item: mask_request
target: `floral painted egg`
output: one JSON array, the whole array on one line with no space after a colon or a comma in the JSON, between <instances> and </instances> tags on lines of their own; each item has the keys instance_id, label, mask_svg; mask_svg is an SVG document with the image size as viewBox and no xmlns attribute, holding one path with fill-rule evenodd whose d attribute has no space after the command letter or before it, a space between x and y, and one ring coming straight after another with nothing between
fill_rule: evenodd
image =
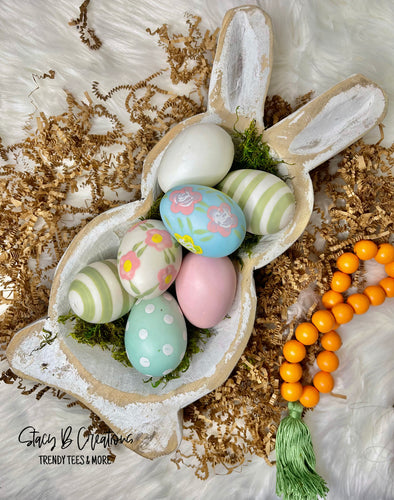
<instances>
[{"instance_id":1,"label":"floral painted egg","mask_svg":"<svg viewBox=\"0 0 394 500\"><path fill-rule=\"evenodd\" d=\"M177 299L183 313L188 320L194 325L200 328L210 328L218 324L230 310L233 303L236 292L237 280L236 272L233 264L228 257L216 258L207 257L191 253L188 253L184 258L175 283Z\"/></svg>"},{"instance_id":2,"label":"floral painted egg","mask_svg":"<svg viewBox=\"0 0 394 500\"><path fill-rule=\"evenodd\" d=\"M246 227L245 217L239 206L227 195L213 188L200 185L188 184L186 185L178 186L168 191L163 197L160 204L160 211L162 219L167 229L180 244L193 253L213 257L221 257L229 255L239 247L245 237Z\"/></svg>"},{"instance_id":3,"label":"floral painted egg","mask_svg":"<svg viewBox=\"0 0 394 500\"><path fill-rule=\"evenodd\" d=\"M119 318L128 313L135 301L135 298L128 294L122 286L118 274L116 259L109 259L90 264L81 270L74 278L69 288L68 297L71 309L77 316L86 321L92 323L109 323Z\"/></svg>"},{"instance_id":4,"label":"floral painted egg","mask_svg":"<svg viewBox=\"0 0 394 500\"><path fill-rule=\"evenodd\" d=\"M127 355L134 368L145 375L156 377L166 375L175 369L183 359L187 344L187 332L185 320L178 304L171 294L166 292L161 295L152 299L137 301L135 305L130 312L125 332L125 346Z\"/></svg>"},{"instance_id":5,"label":"floral painted egg","mask_svg":"<svg viewBox=\"0 0 394 500\"><path fill-rule=\"evenodd\" d=\"M158 169L158 181L161 189L165 192L175 186L187 183L201 184L208 186L214 186L226 175L231 167L234 155L234 147L231 136L220 126L212 123L198 123L187 127L178 135L172 141L165 151Z\"/></svg>"},{"instance_id":6,"label":"floral painted egg","mask_svg":"<svg viewBox=\"0 0 394 500\"><path fill-rule=\"evenodd\" d=\"M258 235L265 235L275 233L281 230L293 219L295 211L295 198L293 193L285 182L275 175L265 172L248 169L241 169L229 173L217 187L237 202L242 209L245 215L247 223L247 230L252 233Z\"/></svg>"},{"instance_id":7,"label":"floral painted egg","mask_svg":"<svg viewBox=\"0 0 394 500\"><path fill-rule=\"evenodd\" d=\"M147 299L158 296L168 289L175 279L180 267L182 259L182 248L166 229L161 221L152 219L141 221L135 224L127 231L122 240L118 252L118 271L121 282L125 290L134 297Z\"/></svg>"}]
</instances>

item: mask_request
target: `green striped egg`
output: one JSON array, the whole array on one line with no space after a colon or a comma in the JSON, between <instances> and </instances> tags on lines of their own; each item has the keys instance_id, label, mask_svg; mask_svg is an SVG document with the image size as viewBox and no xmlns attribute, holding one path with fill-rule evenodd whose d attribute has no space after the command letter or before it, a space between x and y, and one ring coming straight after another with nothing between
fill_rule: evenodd
<instances>
[{"instance_id":1,"label":"green striped egg","mask_svg":"<svg viewBox=\"0 0 394 500\"><path fill-rule=\"evenodd\" d=\"M117 261L113 259L109 259L89 264L76 275L69 288L68 297L71 308L76 315L87 322L94 323L108 323L117 319L128 313L136 299L126 292L121 284L117 268Z\"/></svg>"},{"instance_id":2,"label":"green striped egg","mask_svg":"<svg viewBox=\"0 0 394 500\"><path fill-rule=\"evenodd\" d=\"M270 173L249 169L243 169L230 172L221 182L218 186L218 189L225 193L239 205L245 214L248 232L258 235L265 235L275 233L284 228L294 218L295 204L295 199L294 195L286 183L276 176Z\"/></svg>"}]
</instances>

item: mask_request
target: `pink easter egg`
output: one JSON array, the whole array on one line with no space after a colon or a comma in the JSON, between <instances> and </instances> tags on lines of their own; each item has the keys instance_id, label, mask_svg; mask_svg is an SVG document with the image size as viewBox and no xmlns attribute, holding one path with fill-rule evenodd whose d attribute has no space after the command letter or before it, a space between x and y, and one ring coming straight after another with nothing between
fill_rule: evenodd
<instances>
[{"instance_id":1,"label":"pink easter egg","mask_svg":"<svg viewBox=\"0 0 394 500\"><path fill-rule=\"evenodd\" d=\"M216 325L224 318L231 308L235 295L237 283L237 278L235 269L229 257L214 258L191 253L188 253L184 258L175 282L177 298L179 304L186 318L194 325L200 328L210 328Z\"/></svg>"}]
</instances>

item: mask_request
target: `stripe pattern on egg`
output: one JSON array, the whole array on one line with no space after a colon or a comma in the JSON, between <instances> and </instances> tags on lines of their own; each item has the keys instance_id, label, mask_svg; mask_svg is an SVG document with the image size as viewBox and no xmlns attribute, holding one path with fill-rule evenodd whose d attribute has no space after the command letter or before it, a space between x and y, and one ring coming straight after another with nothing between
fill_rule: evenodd
<instances>
[{"instance_id":1,"label":"stripe pattern on egg","mask_svg":"<svg viewBox=\"0 0 394 500\"><path fill-rule=\"evenodd\" d=\"M117 266L117 261L113 259L108 259L102 261L91 263L80 271L73 280L69 289L68 297L71 308L76 315L86 321L92 323L107 323L115 320L128 313L136 299L126 292L121 284L118 273Z\"/></svg>"},{"instance_id":2,"label":"stripe pattern on egg","mask_svg":"<svg viewBox=\"0 0 394 500\"><path fill-rule=\"evenodd\" d=\"M247 224L247 231L257 235L264 235L276 233L285 227L293 219L295 210L295 198L293 193L285 182L275 175L266 172L249 169L241 169L229 173L221 182L218 186L219 189L233 199L241 208L244 212Z\"/></svg>"}]
</instances>

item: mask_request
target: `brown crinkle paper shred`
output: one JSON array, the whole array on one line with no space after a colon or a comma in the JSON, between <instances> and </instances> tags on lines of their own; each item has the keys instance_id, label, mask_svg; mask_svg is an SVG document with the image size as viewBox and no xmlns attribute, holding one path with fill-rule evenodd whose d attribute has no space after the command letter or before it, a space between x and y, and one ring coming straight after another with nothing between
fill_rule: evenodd
<instances>
[{"instance_id":1,"label":"brown crinkle paper shred","mask_svg":"<svg viewBox=\"0 0 394 500\"><path fill-rule=\"evenodd\" d=\"M101 47L102 43L100 39L97 36L94 29L88 26L88 7L91 0L86 0L79 6L80 13L79 17L71 20L68 24L71 26L75 26L79 33L81 41L88 46L91 50L97 50Z\"/></svg>"},{"instance_id":2,"label":"brown crinkle paper shred","mask_svg":"<svg viewBox=\"0 0 394 500\"><path fill-rule=\"evenodd\" d=\"M75 234L96 215L123 202L138 199L140 174L145 155L173 124L204 110L217 32L202 34L199 28L200 18L187 16L188 34L171 36L166 25L152 33L166 52L172 83L194 83L194 90L188 95L175 95L159 87L155 82L161 71L138 83L116 87L104 96L99 90L99 82L94 82L92 89L96 102L86 92L86 101L80 102L67 92L65 110L63 115L47 117L42 114L37 115L37 129L23 141L10 147L1 147L0 187L2 194L0 212L1 241L0 248L1 303L9 306L1 318L1 346L4 351L14 332L46 314L51 281L56 264ZM311 223L300 239L286 252L266 267L255 272L258 303L254 329L246 349L233 372L225 384L184 410L184 441L174 460L176 464L192 467L199 478L206 479L211 472L229 473L257 455L271 465L270 454L274 450L276 432L284 406L279 394L279 369L282 359L282 345L293 333L295 322L307 320L318 306L318 297L328 289L336 257L364 237L378 242L386 241L393 232L394 194L393 149L359 142L343 152L341 161L336 169L325 164L313 172L312 177L317 201ZM277 95L267 99L265 113L268 128L311 98L309 93L292 106ZM108 112L105 102L118 92L125 94L124 104L131 121L141 126L135 134L126 133L118 118ZM47 392L69 402L68 395L38 384L27 386L9 370L2 374L1 381L10 384L17 382L22 394L35 393L38 400ZM301 292L308 289L314 290L316 299L309 309L289 316L289 308L296 305ZM95 118L106 118L112 125L104 136L90 133ZM307 369L313 362L317 346L309 348L304 365L304 382L311 381ZM101 433L108 432L107 426L91 413L91 430ZM87 192L83 206L74 202L73 193L82 189ZM362 286L362 268L354 281Z\"/></svg>"}]
</instances>

